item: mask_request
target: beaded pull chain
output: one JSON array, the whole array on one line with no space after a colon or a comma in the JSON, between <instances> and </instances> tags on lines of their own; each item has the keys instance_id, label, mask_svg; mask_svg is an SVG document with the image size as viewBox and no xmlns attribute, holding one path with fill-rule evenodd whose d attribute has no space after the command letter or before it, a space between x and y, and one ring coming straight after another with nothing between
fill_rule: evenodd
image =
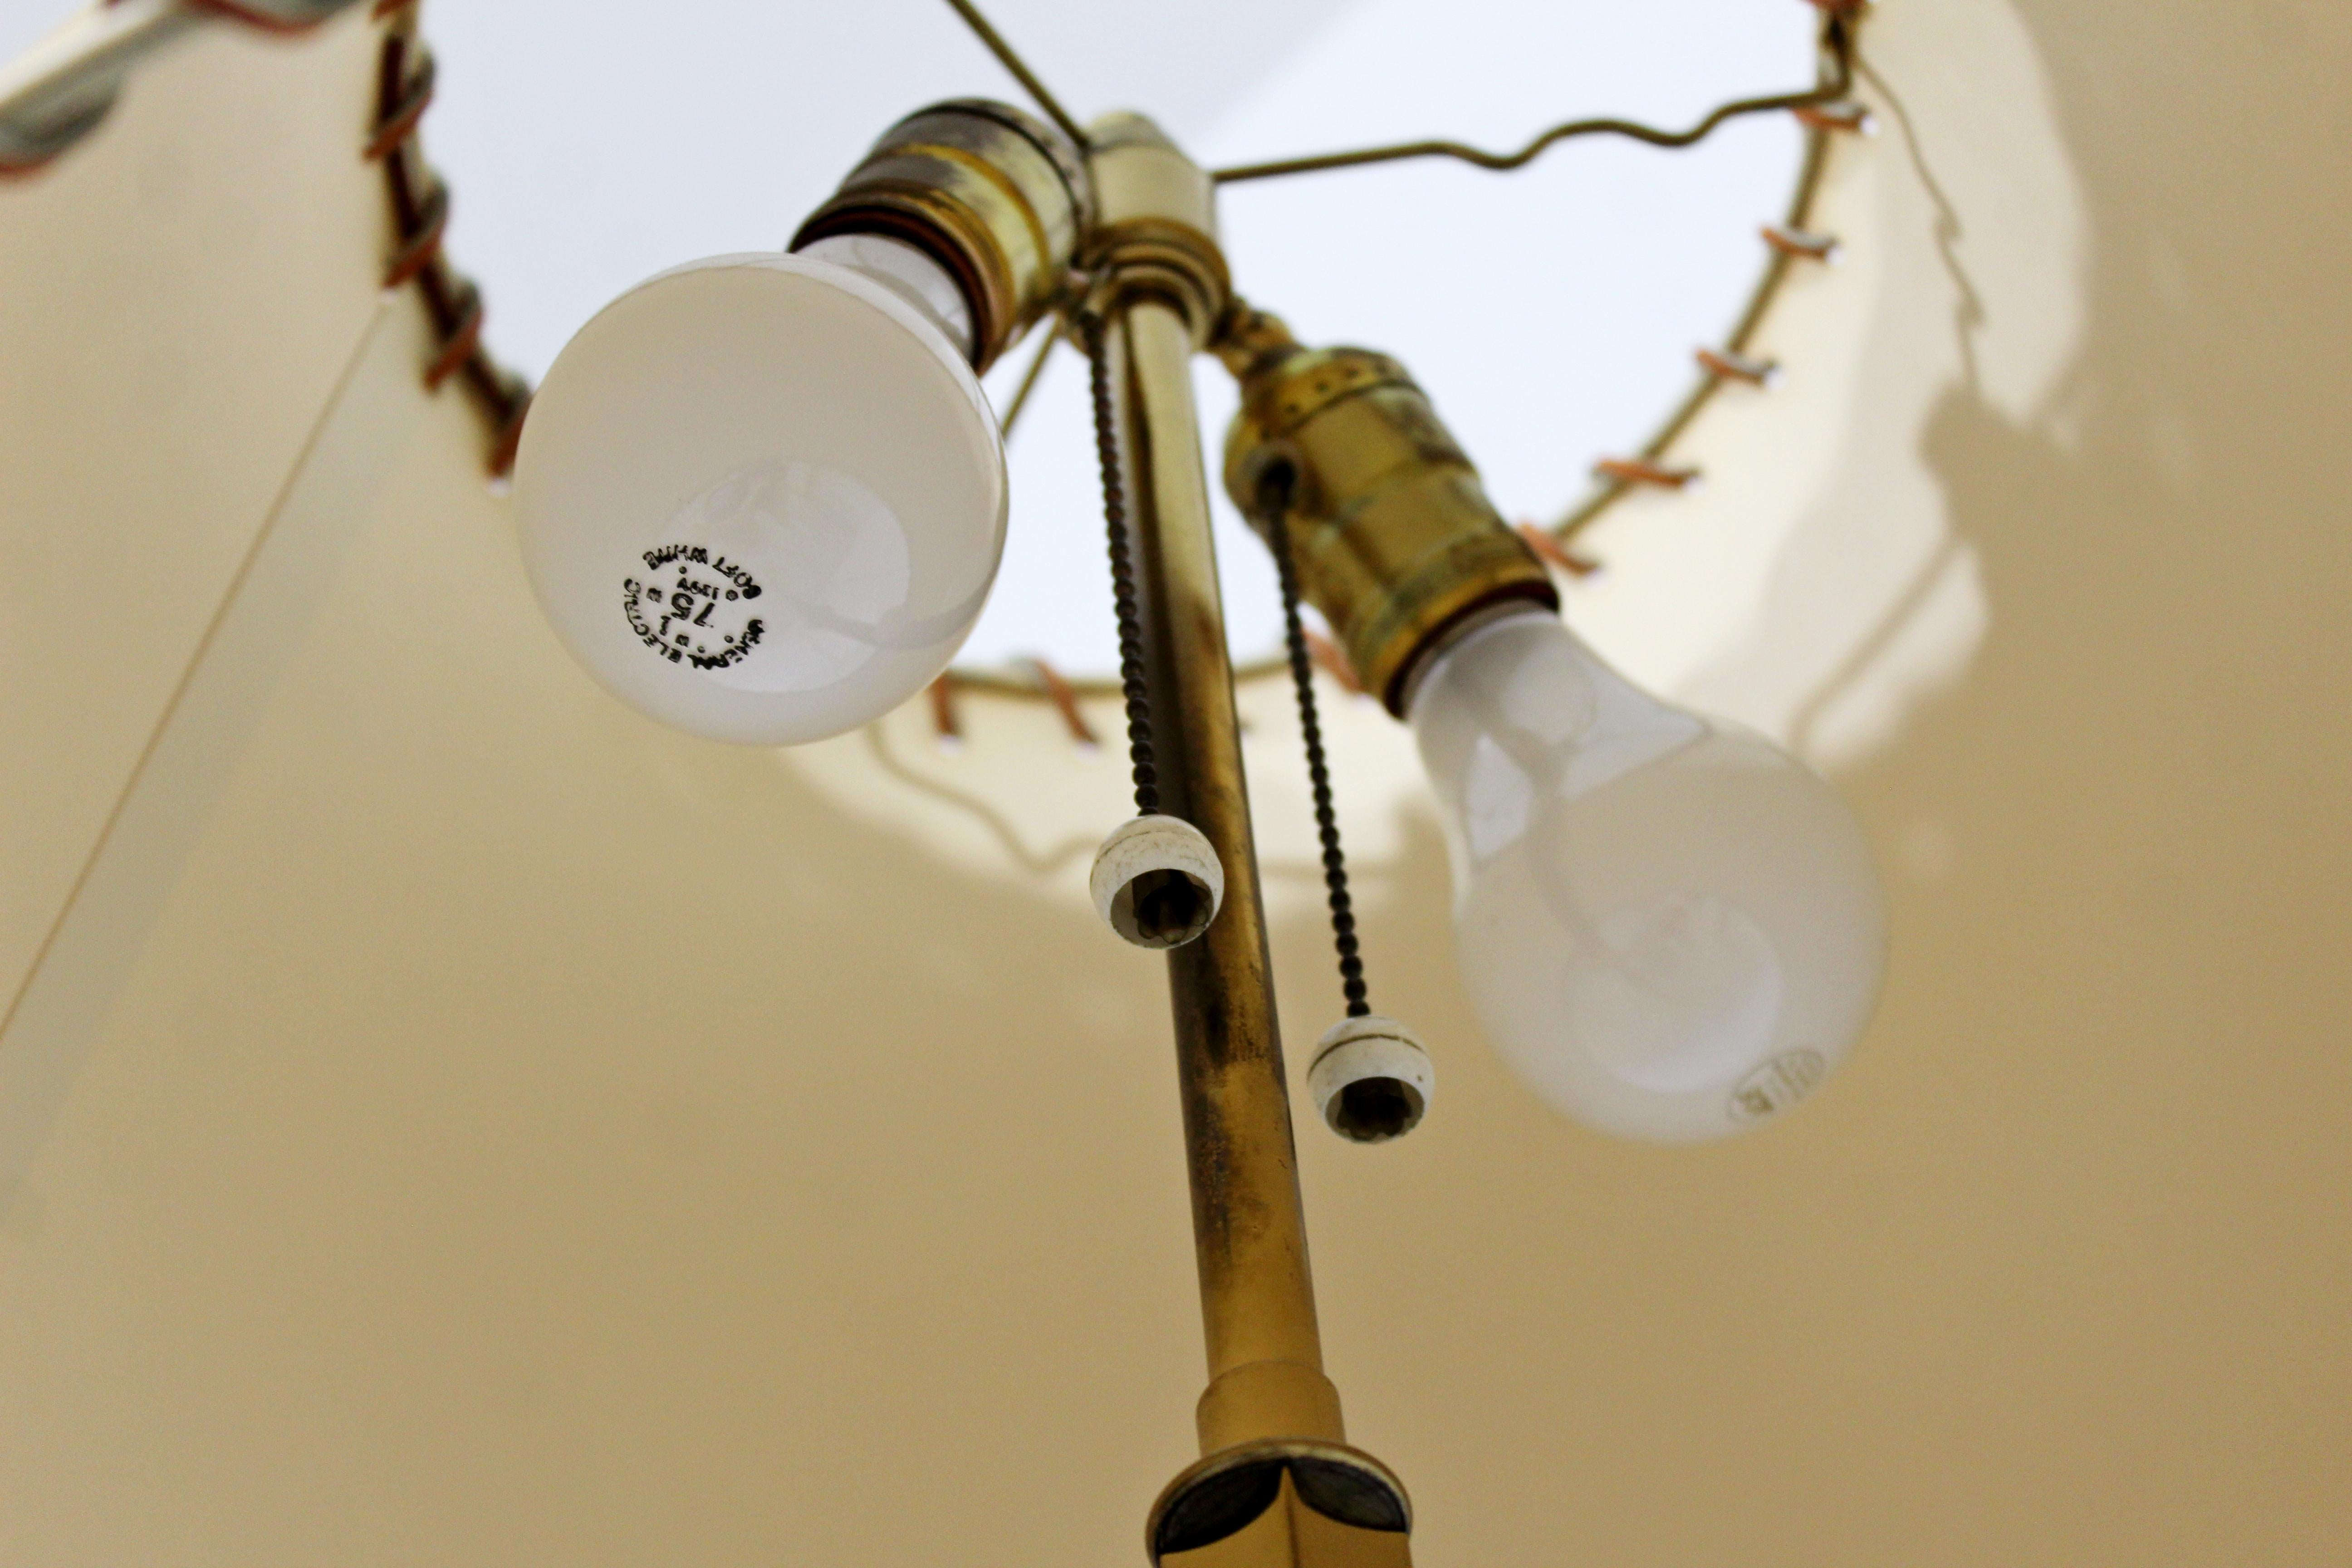
<instances>
[{"instance_id":1,"label":"beaded pull chain","mask_svg":"<svg viewBox=\"0 0 2352 1568\"><path fill-rule=\"evenodd\" d=\"M1160 806L1139 619L1129 541L1125 498L1106 349L1104 323L1098 316L1081 316L1079 326L1089 362L1095 433L1101 479L1120 656L1120 668L1136 805L1139 815L1158 815Z\"/></svg>"},{"instance_id":2,"label":"beaded pull chain","mask_svg":"<svg viewBox=\"0 0 2352 1568\"><path fill-rule=\"evenodd\" d=\"M1269 507L1266 522L1281 589L1288 658L1301 724L1347 1016L1362 1017L1370 1015L1342 847L1335 813L1313 685L1310 655L1302 622L1286 502Z\"/></svg>"}]
</instances>

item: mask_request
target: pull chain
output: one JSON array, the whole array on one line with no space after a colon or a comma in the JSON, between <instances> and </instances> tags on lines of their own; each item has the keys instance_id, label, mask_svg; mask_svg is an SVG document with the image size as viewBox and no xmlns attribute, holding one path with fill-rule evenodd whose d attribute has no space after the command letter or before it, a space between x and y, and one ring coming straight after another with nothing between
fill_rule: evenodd
<instances>
[{"instance_id":1,"label":"pull chain","mask_svg":"<svg viewBox=\"0 0 2352 1568\"><path fill-rule=\"evenodd\" d=\"M1089 361L1095 435L1100 470L1120 656L1120 666L1136 806L1139 816L1156 815L1160 807L1139 620L1129 541L1126 511L1103 321L1088 313L1079 317L1079 327Z\"/></svg>"},{"instance_id":2,"label":"pull chain","mask_svg":"<svg viewBox=\"0 0 2352 1568\"><path fill-rule=\"evenodd\" d=\"M1094 423L1101 474L1137 816L1113 831L1097 852L1088 882L1098 913L1119 937L1139 946L1159 950L1180 946L1199 938L1213 921L1223 896L1224 872L1215 847L1198 826L1161 809L1150 720L1150 698L1104 321L1097 314L1081 311L1076 321L1090 363Z\"/></svg>"},{"instance_id":3,"label":"pull chain","mask_svg":"<svg viewBox=\"0 0 2352 1568\"><path fill-rule=\"evenodd\" d=\"M1370 1015L1339 833L1337 824L1313 686L1309 655L1300 614L1297 577L1291 552L1286 502L1269 507L1268 531L1280 583L1288 655L1306 752L1347 1016L1362 1017Z\"/></svg>"}]
</instances>

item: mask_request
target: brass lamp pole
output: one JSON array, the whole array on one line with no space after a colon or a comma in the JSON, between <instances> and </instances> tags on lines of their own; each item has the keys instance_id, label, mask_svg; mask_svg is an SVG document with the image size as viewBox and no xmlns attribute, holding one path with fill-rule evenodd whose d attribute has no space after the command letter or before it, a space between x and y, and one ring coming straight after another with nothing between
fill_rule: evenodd
<instances>
[{"instance_id":1,"label":"brass lamp pole","mask_svg":"<svg viewBox=\"0 0 2352 1568\"><path fill-rule=\"evenodd\" d=\"M1144 117L1120 114L1089 127L1097 224L1084 258L1102 279L1088 307L1103 313L1138 566L1155 743L1164 807L1205 833L1225 870L1223 907L1202 937L1168 955L1210 1382L1196 1413L1203 1458L1173 1480L1152 1509L1147 1545L1161 1564L1365 1566L1409 1563L1404 1489L1378 1460L1345 1444L1338 1391L1324 1373L1265 922L1210 521L1208 482L1191 380L1191 356L1210 345L1231 303L1208 176Z\"/></svg>"}]
</instances>

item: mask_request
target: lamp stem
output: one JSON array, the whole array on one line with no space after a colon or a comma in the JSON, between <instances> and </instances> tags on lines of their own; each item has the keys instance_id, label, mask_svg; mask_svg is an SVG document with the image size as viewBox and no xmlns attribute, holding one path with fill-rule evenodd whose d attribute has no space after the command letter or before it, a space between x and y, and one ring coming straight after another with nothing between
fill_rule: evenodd
<instances>
[{"instance_id":1,"label":"lamp stem","mask_svg":"<svg viewBox=\"0 0 2352 1568\"><path fill-rule=\"evenodd\" d=\"M1342 1437L1338 1395L1324 1374L1265 922L1191 378L1192 331L1174 308L1148 297L1125 308L1115 333L1129 482L1164 808L1190 821L1210 839L1224 868L1227 888L1219 916L1200 940L1168 953L1190 1172L1210 1385L1199 1411L1204 1453L1256 1436Z\"/></svg>"},{"instance_id":2,"label":"lamp stem","mask_svg":"<svg viewBox=\"0 0 2352 1568\"><path fill-rule=\"evenodd\" d=\"M1378 1461L1345 1446L1338 1393L1324 1373L1265 918L1215 558L1192 363L1222 317L1227 296L1207 176L1140 117L1118 116L1089 129L1100 223L1088 250L1104 277L1105 366L1114 389L1161 808L1199 828L1217 852L1226 882L1221 910L1201 937L1167 953L1209 1377L1197 1414L1203 1458L1171 1483L1154 1510L1147 1538L1155 1563L1202 1568L1395 1568L1409 1562L1402 1489Z\"/></svg>"}]
</instances>

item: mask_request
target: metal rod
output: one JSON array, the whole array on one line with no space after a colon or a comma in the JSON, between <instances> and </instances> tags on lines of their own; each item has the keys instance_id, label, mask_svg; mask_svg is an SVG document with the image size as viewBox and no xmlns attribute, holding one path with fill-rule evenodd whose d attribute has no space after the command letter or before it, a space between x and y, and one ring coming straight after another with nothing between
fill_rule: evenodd
<instances>
[{"instance_id":1,"label":"metal rod","mask_svg":"<svg viewBox=\"0 0 2352 1568\"><path fill-rule=\"evenodd\" d=\"M1833 12L1824 23L1824 45L1832 61L1832 73L1812 89L1744 99L1721 104L1687 130L1670 131L1617 118L1594 118L1570 121L1546 130L1515 153L1496 153L1449 140L1423 140L1223 168L1212 172L1216 183L1228 184L1426 157L1447 157L1498 173L1520 169L1560 141L1597 134L1619 135L1664 148L1677 149L1696 144L1727 121L1744 116L1815 107L1838 100L1852 89L1847 17Z\"/></svg>"},{"instance_id":2,"label":"metal rod","mask_svg":"<svg viewBox=\"0 0 2352 1568\"><path fill-rule=\"evenodd\" d=\"M997 32L971 0L947 0L970 28L1047 115L1083 152L1092 146L1085 129L1070 116L1003 37Z\"/></svg>"},{"instance_id":3,"label":"metal rod","mask_svg":"<svg viewBox=\"0 0 2352 1568\"><path fill-rule=\"evenodd\" d=\"M1009 439L1049 359L1061 339L1065 327L1063 320L1056 315L1040 342L1000 421L1000 437Z\"/></svg>"},{"instance_id":4,"label":"metal rod","mask_svg":"<svg viewBox=\"0 0 2352 1568\"><path fill-rule=\"evenodd\" d=\"M1231 300L1206 174L1141 116L1112 115L1098 123L1091 163L1098 205L1099 305L1108 330L1087 327L1090 353L1114 426L1118 485L1137 588L1133 600L1162 808L1197 826L1216 851L1224 875L1224 900L1204 933L1167 955L1209 1382L1195 1413L1202 1457L1164 1488L1146 1524L1151 1563L1194 1568L1409 1568L1411 1510L1401 1482L1374 1458L1345 1445L1338 1394L1324 1374L1265 919L1210 520L1209 493L1190 365Z\"/></svg>"},{"instance_id":5,"label":"metal rod","mask_svg":"<svg viewBox=\"0 0 2352 1568\"><path fill-rule=\"evenodd\" d=\"M1199 1414L1203 1452L1265 1436L1341 1439L1339 1403L1323 1369L1265 922L1210 522L1208 493L1190 372L1193 339L1181 312L1147 296L1126 306L1112 336L1139 562L1163 807L1199 826L1218 851L1227 881L1222 910L1202 938L1170 952L1169 963L1210 1384Z\"/></svg>"},{"instance_id":6,"label":"metal rod","mask_svg":"<svg viewBox=\"0 0 2352 1568\"><path fill-rule=\"evenodd\" d=\"M1724 343L1733 351L1746 351L1793 269L1793 258L1772 248L1763 272ZM1808 129L1803 161L1781 226L1801 230L1806 226L1822 183L1834 133L1817 128ZM1691 390L1641 448L1642 456L1662 457L1722 388L1719 377L1702 374ZM1633 487L1625 481L1607 479L1545 530L1559 542L1569 542ZM1850 67L1860 60L1854 37L1858 16L1841 12L1842 28L1835 35L1824 34L1824 47L1841 50L1841 62Z\"/></svg>"}]
</instances>

